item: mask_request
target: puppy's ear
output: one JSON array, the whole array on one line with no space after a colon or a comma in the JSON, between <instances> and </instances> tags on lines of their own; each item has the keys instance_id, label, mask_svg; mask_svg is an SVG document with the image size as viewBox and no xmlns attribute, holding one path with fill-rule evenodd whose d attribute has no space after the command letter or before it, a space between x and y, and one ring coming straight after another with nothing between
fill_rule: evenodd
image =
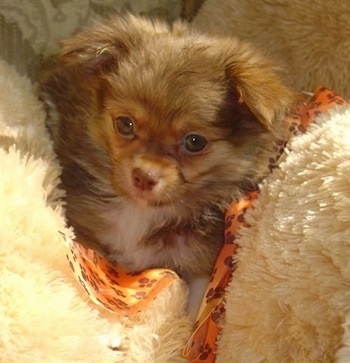
<instances>
[{"instance_id":1,"label":"puppy's ear","mask_svg":"<svg viewBox=\"0 0 350 363\"><path fill-rule=\"evenodd\" d=\"M250 111L267 129L272 129L275 121L283 118L286 113L296 102L296 95L286 84L282 77L274 66L266 59L250 49L250 47L245 45L242 49L234 49L225 66L225 73L228 81L231 94L235 95L237 101L245 112Z\"/></svg>"},{"instance_id":2,"label":"puppy's ear","mask_svg":"<svg viewBox=\"0 0 350 363\"><path fill-rule=\"evenodd\" d=\"M124 57L126 57L131 47L135 47L141 39L140 33L137 28L132 26L129 22L127 18L117 17L106 24L96 23L86 29L81 31L74 36L60 43L61 49L59 60L60 64L74 66L85 73L88 74L96 75L108 72L118 66L118 62Z\"/></svg>"},{"instance_id":3,"label":"puppy's ear","mask_svg":"<svg viewBox=\"0 0 350 363\"><path fill-rule=\"evenodd\" d=\"M75 44L78 46L73 50L72 43L74 39L66 41L60 43L62 51L59 60L60 63L65 65L76 66L79 70L88 75L96 75L106 73L115 67L117 67L118 61L126 52L126 49L122 46L118 44L110 44L97 42L97 43L79 47L79 44Z\"/></svg>"}]
</instances>

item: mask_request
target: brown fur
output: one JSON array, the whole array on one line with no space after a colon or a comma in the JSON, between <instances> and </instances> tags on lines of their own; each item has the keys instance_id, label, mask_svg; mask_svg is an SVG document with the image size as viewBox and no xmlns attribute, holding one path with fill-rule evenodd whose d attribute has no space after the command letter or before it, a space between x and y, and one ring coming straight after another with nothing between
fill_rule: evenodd
<instances>
[{"instance_id":1,"label":"brown fur","mask_svg":"<svg viewBox=\"0 0 350 363\"><path fill-rule=\"evenodd\" d=\"M62 52L55 68L48 73L41 84L49 109L48 125L54 140L56 151L63 167L62 183L67 192L67 215L70 223L75 229L78 241L96 249L131 270L161 266L177 269L179 273L209 274L223 239L223 214L228 204L245 190L260 181L266 172L273 140L283 131L283 116L294 100L294 95L283 83L270 63L248 46L234 39L215 39L197 34L185 25L178 23L171 28L164 24L130 16L126 16L93 26L62 43ZM191 154L183 148L184 137L189 134L201 134L209 141L203 151ZM136 126L135 135L130 138L118 134L115 124L119 115L132 117Z\"/></svg>"}]
</instances>

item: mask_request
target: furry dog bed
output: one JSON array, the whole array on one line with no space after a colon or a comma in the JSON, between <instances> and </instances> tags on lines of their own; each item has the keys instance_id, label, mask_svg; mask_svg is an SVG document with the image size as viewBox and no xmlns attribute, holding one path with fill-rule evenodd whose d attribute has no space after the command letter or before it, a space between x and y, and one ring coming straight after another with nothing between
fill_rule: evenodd
<instances>
[{"instance_id":1,"label":"furry dog bed","mask_svg":"<svg viewBox=\"0 0 350 363\"><path fill-rule=\"evenodd\" d=\"M349 308L350 304L350 248L350 106L342 106L328 114L323 114L307 133L294 139L286 158L261 186L260 198L245 216L251 228L244 228L238 237L237 267L226 295L226 317L218 347L217 362L347 362L350 358ZM76 281L66 261L64 241L73 237L73 233L66 227L63 206L60 201L63 192L57 187L60 173L44 123L45 115L42 105L35 96L35 89L26 78L20 77L6 62L0 62L0 84L3 91L0 97L0 219L1 223L0 238L0 362L115 362L166 363L184 361L181 352L190 334L191 322L185 317L186 286L179 280L161 293L148 308L132 318L122 317L103 310L91 302Z\"/></svg>"},{"instance_id":2,"label":"furry dog bed","mask_svg":"<svg viewBox=\"0 0 350 363\"><path fill-rule=\"evenodd\" d=\"M350 358L349 344L350 270L349 262L350 250L350 106L342 106L318 117L317 124L310 126L306 134L292 140L286 160L263 182L259 199L246 215L246 221L250 227L241 229L238 241L240 248L236 256L237 267L226 295L227 315L219 345L218 362L348 362Z\"/></svg>"}]
</instances>

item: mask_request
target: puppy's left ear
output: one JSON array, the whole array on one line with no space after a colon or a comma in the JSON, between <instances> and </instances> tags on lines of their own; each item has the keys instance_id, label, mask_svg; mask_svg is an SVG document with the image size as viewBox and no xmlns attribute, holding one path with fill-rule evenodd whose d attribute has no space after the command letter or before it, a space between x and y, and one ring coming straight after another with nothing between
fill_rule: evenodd
<instances>
[{"instance_id":1,"label":"puppy's left ear","mask_svg":"<svg viewBox=\"0 0 350 363\"><path fill-rule=\"evenodd\" d=\"M276 68L268 60L252 51L249 47L244 47L243 49L235 50L233 54L225 65L225 72L231 93L236 95L238 103L244 108L249 110L266 128L272 129L275 121L283 118L288 111L297 101L296 93L289 88Z\"/></svg>"}]
</instances>

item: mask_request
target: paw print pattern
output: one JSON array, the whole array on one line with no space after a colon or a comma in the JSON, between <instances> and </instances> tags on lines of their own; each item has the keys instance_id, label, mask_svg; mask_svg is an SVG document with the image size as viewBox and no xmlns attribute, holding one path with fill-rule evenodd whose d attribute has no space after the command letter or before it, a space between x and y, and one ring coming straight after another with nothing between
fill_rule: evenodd
<instances>
[{"instance_id":1,"label":"paw print pattern","mask_svg":"<svg viewBox=\"0 0 350 363\"><path fill-rule=\"evenodd\" d=\"M76 241L70 241L67 250L67 256L70 266L78 281L94 302L105 307L109 311L120 313L123 315L132 315L144 309L157 295L162 290L180 278L173 271L165 269L151 269L143 271L133 272L129 272L112 262L105 259L92 250L88 249L84 247Z\"/></svg>"},{"instance_id":2,"label":"paw print pattern","mask_svg":"<svg viewBox=\"0 0 350 363\"><path fill-rule=\"evenodd\" d=\"M214 288L210 288L207 293L205 297L207 303L214 299L220 298L224 292L221 286L218 286Z\"/></svg>"},{"instance_id":3,"label":"paw print pattern","mask_svg":"<svg viewBox=\"0 0 350 363\"><path fill-rule=\"evenodd\" d=\"M226 214L225 223L225 244L230 245L235 245L238 228L243 226L245 227L249 227L245 220L245 214L248 209L251 208L254 201L258 196L258 191L250 191L241 201L233 203L229 209Z\"/></svg>"},{"instance_id":4,"label":"paw print pattern","mask_svg":"<svg viewBox=\"0 0 350 363\"><path fill-rule=\"evenodd\" d=\"M276 140L274 144L273 149L275 156L270 158L269 161L268 166L269 172L270 172L278 166L278 163L282 154L285 149L287 142L286 140ZM291 125L289 132L292 133L292 128L295 127Z\"/></svg>"},{"instance_id":5,"label":"paw print pattern","mask_svg":"<svg viewBox=\"0 0 350 363\"><path fill-rule=\"evenodd\" d=\"M233 223L233 221L236 217L234 213L230 214L227 214L227 215L225 219L225 228L226 230L231 227L232 223Z\"/></svg>"},{"instance_id":6,"label":"paw print pattern","mask_svg":"<svg viewBox=\"0 0 350 363\"><path fill-rule=\"evenodd\" d=\"M214 311L212 312L211 316L211 320L216 324L218 324L224 319L225 309L223 304L220 304L216 306Z\"/></svg>"},{"instance_id":7,"label":"paw print pattern","mask_svg":"<svg viewBox=\"0 0 350 363\"><path fill-rule=\"evenodd\" d=\"M207 361L209 356L211 355L212 351L212 349L208 343L207 343L200 349L201 353L199 357L199 360L202 361Z\"/></svg>"},{"instance_id":8,"label":"paw print pattern","mask_svg":"<svg viewBox=\"0 0 350 363\"><path fill-rule=\"evenodd\" d=\"M150 279L145 277L145 278L140 279L138 282L139 282L139 286L140 288L149 287L149 288L153 286L157 281L158 280L154 279L150 280Z\"/></svg>"}]
</instances>

